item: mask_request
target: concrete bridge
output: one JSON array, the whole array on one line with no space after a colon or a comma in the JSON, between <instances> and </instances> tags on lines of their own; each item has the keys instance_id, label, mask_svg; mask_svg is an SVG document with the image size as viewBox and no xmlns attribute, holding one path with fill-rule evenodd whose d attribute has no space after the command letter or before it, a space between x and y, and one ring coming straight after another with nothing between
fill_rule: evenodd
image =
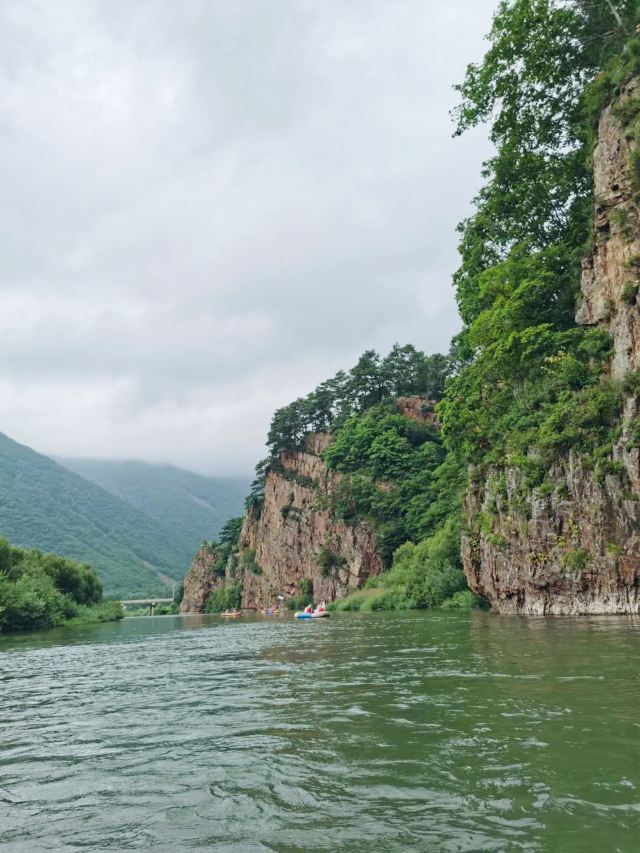
<instances>
[{"instance_id":1,"label":"concrete bridge","mask_svg":"<svg viewBox=\"0 0 640 853\"><path fill-rule=\"evenodd\" d=\"M171 604L175 600L172 598L148 598L146 599L141 599L121 600L120 604L124 607L128 605L133 606L149 606L149 615L153 615L153 612L156 606L160 604Z\"/></svg>"}]
</instances>

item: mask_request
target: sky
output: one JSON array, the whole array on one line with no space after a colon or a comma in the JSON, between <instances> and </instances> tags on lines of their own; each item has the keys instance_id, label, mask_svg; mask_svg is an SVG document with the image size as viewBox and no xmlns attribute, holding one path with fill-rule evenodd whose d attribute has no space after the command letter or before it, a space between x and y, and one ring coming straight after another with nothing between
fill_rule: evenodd
<instances>
[{"instance_id":1,"label":"sky","mask_svg":"<svg viewBox=\"0 0 640 853\"><path fill-rule=\"evenodd\" d=\"M396 341L429 352L444 351L460 326L451 281L458 262L456 224L470 213L483 159L491 153L484 128L454 139L450 112L467 63L480 59L497 0L12 0L0 0L0 414L0 431L45 454L169 462L207 474L247 474L264 454L264 441L273 410L306 393L339 369L348 369L367 348L386 353Z\"/></svg>"}]
</instances>

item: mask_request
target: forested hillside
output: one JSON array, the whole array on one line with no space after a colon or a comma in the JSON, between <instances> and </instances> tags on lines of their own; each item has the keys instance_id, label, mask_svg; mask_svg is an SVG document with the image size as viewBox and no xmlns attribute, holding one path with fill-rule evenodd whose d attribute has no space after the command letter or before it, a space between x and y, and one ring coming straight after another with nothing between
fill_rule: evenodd
<instances>
[{"instance_id":1,"label":"forested hillside","mask_svg":"<svg viewBox=\"0 0 640 853\"><path fill-rule=\"evenodd\" d=\"M170 537L176 551L180 554L183 566L189 565L195 551L203 541L215 538L229 517L240 515L248 485L248 478L232 477L205 477L177 467L130 460L101 460L77 458L58 459L60 464L135 507L161 526L166 535Z\"/></svg>"},{"instance_id":2,"label":"forested hillside","mask_svg":"<svg viewBox=\"0 0 640 853\"><path fill-rule=\"evenodd\" d=\"M184 570L183 554L170 535L158 524L135 508L42 455L0 433L0 533L17 545L49 551L90 564L97 572L109 597L154 594L167 590L167 578L180 578Z\"/></svg>"}]
</instances>

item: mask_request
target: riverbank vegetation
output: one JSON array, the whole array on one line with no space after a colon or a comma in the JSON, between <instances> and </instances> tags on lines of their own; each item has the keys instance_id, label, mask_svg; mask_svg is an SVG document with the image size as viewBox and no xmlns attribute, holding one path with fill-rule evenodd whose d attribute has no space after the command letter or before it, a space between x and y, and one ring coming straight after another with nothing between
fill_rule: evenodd
<instances>
[{"instance_id":1,"label":"riverbank vegetation","mask_svg":"<svg viewBox=\"0 0 640 853\"><path fill-rule=\"evenodd\" d=\"M102 586L96 574L90 567L56 555L12 546L4 538L0 538L0 631L6 632L47 628L67 624L85 624L108 621L122 618L122 609L119 602L102 600Z\"/></svg>"}]
</instances>

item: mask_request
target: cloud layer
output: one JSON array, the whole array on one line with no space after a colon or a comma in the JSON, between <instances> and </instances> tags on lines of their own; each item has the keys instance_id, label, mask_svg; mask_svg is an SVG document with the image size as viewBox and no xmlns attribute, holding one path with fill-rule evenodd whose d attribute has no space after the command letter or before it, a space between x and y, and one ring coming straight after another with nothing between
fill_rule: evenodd
<instances>
[{"instance_id":1,"label":"cloud layer","mask_svg":"<svg viewBox=\"0 0 640 853\"><path fill-rule=\"evenodd\" d=\"M60 0L0 1L0 176L5 202L0 209L0 430L48 454L160 459L207 472L246 472L260 456L271 411L352 362L366 347L385 351L397 340L431 351L444 350L458 325L450 280L457 263L455 224L468 213L488 146L481 132L453 141L449 114L466 63L479 57L495 3L491 0L400 0L390 3L379 0L181 0Z\"/></svg>"}]
</instances>

